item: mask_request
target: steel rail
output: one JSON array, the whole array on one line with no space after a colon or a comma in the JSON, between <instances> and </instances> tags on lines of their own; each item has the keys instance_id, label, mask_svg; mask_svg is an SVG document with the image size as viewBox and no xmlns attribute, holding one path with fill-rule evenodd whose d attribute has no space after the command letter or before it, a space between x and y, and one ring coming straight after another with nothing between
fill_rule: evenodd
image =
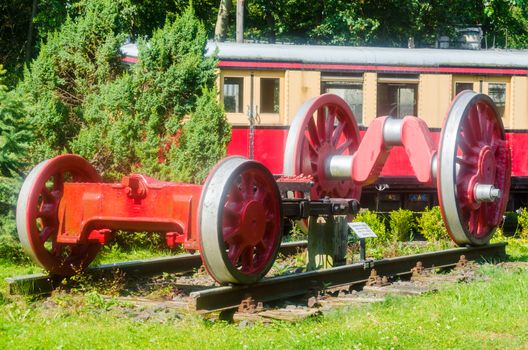
<instances>
[{"instance_id":1,"label":"steel rail","mask_svg":"<svg viewBox=\"0 0 528 350\"><path fill-rule=\"evenodd\" d=\"M411 274L411 270L419 260L426 267L446 268L455 266L460 259L461 255L465 255L467 260L483 260L487 261L506 258L506 243L500 243L476 247L465 247L425 253L353 264L326 269L276 277L263 280L256 284L245 286L224 286L190 293L191 300L190 309L200 312L208 312L231 309L236 307L249 296L257 302L269 302L304 295L308 293L327 288L365 283L370 275L371 270L375 269L379 275L401 277Z\"/></svg>"},{"instance_id":2,"label":"steel rail","mask_svg":"<svg viewBox=\"0 0 528 350\"><path fill-rule=\"evenodd\" d=\"M183 254L174 256L162 257L106 264L87 268L84 273L89 275L106 276L110 276L118 271L123 273L128 277L144 277L158 275L164 273L182 273L189 272L202 266L202 261L199 254ZM18 276L5 278L11 294L44 294L49 293L56 288L61 285L66 278L59 276L48 275L43 273L37 273L35 274ZM296 254L299 249L303 249L307 247L307 241L298 241L296 242L289 242L281 244L279 253L285 256L290 256Z\"/></svg>"}]
</instances>

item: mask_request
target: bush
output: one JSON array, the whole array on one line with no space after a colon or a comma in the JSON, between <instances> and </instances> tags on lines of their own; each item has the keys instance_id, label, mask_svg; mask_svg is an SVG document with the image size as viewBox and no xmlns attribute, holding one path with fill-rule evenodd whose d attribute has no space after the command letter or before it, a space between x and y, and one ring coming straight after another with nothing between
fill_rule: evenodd
<instances>
[{"instance_id":1,"label":"bush","mask_svg":"<svg viewBox=\"0 0 528 350\"><path fill-rule=\"evenodd\" d=\"M420 232L424 237L428 241L434 242L445 239L450 239L442 217L439 206L435 206L427 209L417 218L417 225L420 230Z\"/></svg>"},{"instance_id":2,"label":"bush","mask_svg":"<svg viewBox=\"0 0 528 350\"><path fill-rule=\"evenodd\" d=\"M67 20L58 33L49 36L38 57L30 66L20 87L33 101L29 113L40 141L32 146L33 164L64 152L78 153L88 159L105 178L113 180L131 172L139 172L164 180L201 182L211 167L224 155L230 132L224 111L219 105L213 88L215 75L216 58L204 56L207 37L203 24L198 21L191 7L173 21L167 20L164 27L155 31L148 43L144 40L139 40L139 61L128 72L120 62L119 46L125 41L136 5L127 0L94 0L83 2L79 17Z\"/></svg>"},{"instance_id":3,"label":"bush","mask_svg":"<svg viewBox=\"0 0 528 350\"><path fill-rule=\"evenodd\" d=\"M382 218L379 217L376 213L366 209L357 214L353 221L356 222L365 222L372 230L378 237L373 242L385 242L391 240L391 234L387 231L386 226Z\"/></svg>"},{"instance_id":4,"label":"bush","mask_svg":"<svg viewBox=\"0 0 528 350\"><path fill-rule=\"evenodd\" d=\"M412 239L413 230L415 226L413 212L409 210L404 209L393 210L390 214L390 227L391 233L396 240L401 241L407 241Z\"/></svg>"},{"instance_id":5,"label":"bush","mask_svg":"<svg viewBox=\"0 0 528 350\"><path fill-rule=\"evenodd\" d=\"M528 210L525 208L520 208L518 212L518 225L516 233L520 238L524 239L528 239Z\"/></svg>"},{"instance_id":6,"label":"bush","mask_svg":"<svg viewBox=\"0 0 528 350\"><path fill-rule=\"evenodd\" d=\"M5 72L0 64L0 258L18 261L25 259L16 233L15 214L14 215L17 196L21 183L21 179L20 175L25 164L25 159L27 156L28 145L31 140L31 132L24 111L24 101L12 91L7 91L6 87L2 84L2 77Z\"/></svg>"}]
</instances>

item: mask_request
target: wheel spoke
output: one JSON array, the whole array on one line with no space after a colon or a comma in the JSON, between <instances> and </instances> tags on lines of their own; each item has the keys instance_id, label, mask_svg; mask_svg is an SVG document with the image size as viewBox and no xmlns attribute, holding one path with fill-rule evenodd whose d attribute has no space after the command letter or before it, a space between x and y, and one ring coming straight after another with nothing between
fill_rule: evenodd
<instances>
[{"instance_id":1,"label":"wheel spoke","mask_svg":"<svg viewBox=\"0 0 528 350\"><path fill-rule=\"evenodd\" d=\"M321 144L324 142L326 133L325 127L326 121L326 110L323 106L317 110L317 124L316 122L318 138Z\"/></svg>"},{"instance_id":2,"label":"wheel spoke","mask_svg":"<svg viewBox=\"0 0 528 350\"><path fill-rule=\"evenodd\" d=\"M246 200L251 197L252 193L252 175L246 172L241 175L242 180L241 183L241 187L242 197Z\"/></svg>"},{"instance_id":3,"label":"wheel spoke","mask_svg":"<svg viewBox=\"0 0 528 350\"><path fill-rule=\"evenodd\" d=\"M239 234L239 227L237 226L235 227L224 227L223 232L223 237L224 241L231 244L236 238Z\"/></svg>"},{"instance_id":4,"label":"wheel spoke","mask_svg":"<svg viewBox=\"0 0 528 350\"><path fill-rule=\"evenodd\" d=\"M315 122L313 118L310 118L308 122L307 131L308 129L309 137L309 143L314 144L312 145L316 148L320 147L320 144L317 129Z\"/></svg>"},{"instance_id":5,"label":"wheel spoke","mask_svg":"<svg viewBox=\"0 0 528 350\"><path fill-rule=\"evenodd\" d=\"M238 202L227 202L224 207L224 214L226 214L232 218L239 218L241 214L240 211L242 208L242 204Z\"/></svg>"},{"instance_id":6,"label":"wheel spoke","mask_svg":"<svg viewBox=\"0 0 528 350\"><path fill-rule=\"evenodd\" d=\"M489 218L487 217L487 213L488 203L481 203L481 207L478 210L478 215L477 213L478 219L478 224L477 231L476 233L478 237L484 236L487 233L488 229L488 224L487 222Z\"/></svg>"},{"instance_id":7,"label":"wheel spoke","mask_svg":"<svg viewBox=\"0 0 528 350\"><path fill-rule=\"evenodd\" d=\"M46 226L40 233L40 239L41 243L45 243L50 237L56 233L56 229L50 226Z\"/></svg>"},{"instance_id":8,"label":"wheel spoke","mask_svg":"<svg viewBox=\"0 0 528 350\"><path fill-rule=\"evenodd\" d=\"M331 140L332 146L336 147L344 130L345 126L345 124L341 122L339 122L337 126L333 132Z\"/></svg>"},{"instance_id":9,"label":"wheel spoke","mask_svg":"<svg viewBox=\"0 0 528 350\"><path fill-rule=\"evenodd\" d=\"M328 111L328 116L326 120L325 129L326 131L325 140L329 141L333 141L332 135L334 130L334 126L335 120L337 113L337 111L335 107L330 107Z\"/></svg>"},{"instance_id":10,"label":"wheel spoke","mask_svg":"<svg viewBox=\"0 0 528 350\"><path fill-rule=\"evenodd\" d=\"M228 195L228 199L233 202L238 202L242 200L243 199L242 194L238 186L232 186L232 187Z\"/></svg>"},{"instance_id":11,"label":"wheel spoke","mask_svg":"<svg viewBox=\"0 0 528 350\"><path fill-rule=\"evenodd\" d=\"M63 191L64 179L64 174L61 172L60 172L53 175L53 190L56 191L62 192Z\"/></svg>"},{"instance_id":12,"label":"wheel spoke","mask_svg":"<svg viewBox=\"0 0 528 350\"><path fill-rule=\"evenodd\" d=\"M242 255L242 267L243 271L245 271L249 272L253 269L254 261L254 256L253 247L249 246L244 251Z\"/></svg>"},{"instance_id":13,"label":"wheel spoke","mask_svg":"<svg viewBox=\"0 0 528 350\"><path fill-rule=\"evenodd\" d=\"M269 199L269 193L263 188L259 188L259 189L256 194L255 199L256 200L264 204L266 204Z\"/></svg>"},{"instance_id":14,"label":"wheel spoke","mask_svg":"<svg viewBox=\"0 0 528 350\"><path fill-rule=\"evenodd\" d=\"M455 159L456 163L461 165L462 166L476 167L476 161L472 160L474 158L470 157L462 158L457 156Z\"/></svg>"},{"instance_id":15,"label":"wheel spoke","mask_svg":"<svg viewBox=\"0 0 528 350\"><path fill-rule=\"evenodd\" d=\"M229 246L228 258L234 266L238 266L238 262L242 253L242 248L240 244L233 244Z\"/></svg>"},{"instance_id":16,"label":"wheel spoke","mask_svg":"<svg viewBox=\"0 0 528 350\"><path fill-rule=\"evenodd\" d=\"M351 139L346 139L345 142L336 148L336 154L340 155L347 150L348 147L352 144L353 140Z\"/></svg>"},{"instance_id":17,"label":"wheel spoke","mask_svg":"<svg viewBox=\"0 0 528 350\"><path fill-rule=\"evenodd\" d=\"M474 144L478 144L482 137L480 114L478 111L478 104L477 108L471 108L468 116L466 120L468 121L464 123L464 132L468 128L467 132L471 133L471 138Z\"/></svg>"},{"instance_id":18,"label":"wheel spoke","mask_svg":"<svg viewBox=\"0 0 528 350\"><path fill-rule=\"evenodd\" d=\"M52 201L55 199L52 193L49 188L48 188L44 185L41 191L42 196L45 202L46 201Z\"/></svg>"},{"instance_id":19,"label":"wheel spoke","mask_svg":"<svg viewBox=\"0 0 528 350\"><path fill-rule=\"evenodd\" d=\"M491 140L492 136L489 132L490 124L492 124L490 120L488 118L488 112L487 114L488 109L487 106L481 103L476 104L476 108L478 115L478 119L480 123L480 130L479 130L482 137L488 145Z\"/></svg>"}]
</instances>

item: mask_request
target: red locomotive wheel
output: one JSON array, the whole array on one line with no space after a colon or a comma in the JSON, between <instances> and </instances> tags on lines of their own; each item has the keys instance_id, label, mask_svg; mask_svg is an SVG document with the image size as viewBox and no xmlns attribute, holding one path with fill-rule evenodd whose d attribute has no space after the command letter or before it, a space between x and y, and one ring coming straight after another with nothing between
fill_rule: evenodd
<instances>
[{"instance_id":1,"label":"red locomotive wheel","mask_svg":"<svg viewBox=\"0 0 528 350\"><path fill-rule=\"evenodd\" d=\"M492 101L488 96L469 91L463 91L454 100L448 113L442 130L438 160L437 188L441 211L449 233L454 241L460 245L468 244L475 245L486 244L491 238L496 228L501 222L508 200L511 171L511 156L502 121Z\"/></svg>"},{"instance_id":2,"label":"red locomotive wheel","mask_svg":"<svg viewBox=\"0 0 528 350\"><path fill-rule=\"evenodd\" d=\"M273 176L266 167L255 161L251 161L241 157L228 157L220 162L210 173L204 186L199 207L199 218L201 253L204 264L214 279L221 283L247 284L257 282L267 273L273 264L282 238L283 215L280 194Z\"/></svg>"},{"instance_id":3,"label":"red locomotive wheel","mask_svg":"<svg viewBox=\"0 0 528 350\"><path fill-rule=\"evenodd\" d=\"M101 178L95 169L82 157L69 154L65 154L42 162L32 169L25 180L18 197L16 217L18 235L24 250L34 261L52 274L69 276L84 269L95 257L100 248L98 244L81 245L61 244L56 241L59 227L58 210L65 182L100 182Z\"/></svg>"},{"instance_id":4,"label":"red locomotive wheel","mask_svg":"<svg viewBox=\"0 0 528 350\"><path fill-rule=\"evenodd\" d=\"M359 130L354 116L347 103L337 95L331 94L324 94L307 101L296 114L290 127L286 144L283 171L285 175L313 175L314 185L310 194L312 199L320 199L326 196L337 198L353 198L359 200L362 188L351 180L331 179L326 175L326 163L333 155L352 155L358 148L360 141Z\"/></svg>"}]
</instances>

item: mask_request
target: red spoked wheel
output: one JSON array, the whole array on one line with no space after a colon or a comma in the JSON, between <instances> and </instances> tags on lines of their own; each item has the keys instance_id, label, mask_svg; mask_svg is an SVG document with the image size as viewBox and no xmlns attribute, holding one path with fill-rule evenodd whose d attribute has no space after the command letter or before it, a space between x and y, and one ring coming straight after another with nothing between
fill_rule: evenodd
<instances>
[{"instance_id":1,"label":"red spoked wheel","mask_svg":"<svg viewBox=\"0 0 528 350\"><path fill-rule=\"evenodd\" d=\"M60 201L62 197L65 182L100 182L101 178L93 166L80 156L68 154L43 161L31 170L24 182L18 197L16 217L17 229L20 241L24 250L34 261L52 274L64 276L70 276L82 270L94 259L100 248L98 244L77 245L71 244L62 244L57 242L57 236L59 228L58 211Z\"/></svg>"},{"instance_id":2,"label":"red spoked wheel","mask_svg":"<svg viewBox=\"0 0 528 350\"><path fill-rule=\"evenodd\" d=\"M437 189L442 214L449 233L454 241L460 245L482 245L488 242L502 219L508 200L511 171L511 156L502 121L492 101L488 96L469 91L463 91L454 100L447 115L442 131L438 159Z\"/></svg>"},{"instance_id":3,"label":"red spoked wheel","mask_svg":"<svg viewBox=\"0 0 528 350\"><path fill-rule=\"evenodd\" d=\"M293 120L288 134L284 158L284 166L283 171L285 175L311 175L315 183L310 194L312 199L320 199L326 196L337 198L351 198L359 200L361 193L361 186L350 180L344 179L332 179L327 174L327 162L331 156L340 155L352 155L358 148L360 141L359 130L354 116L347 103L337 95L331 94L324 94L307 101L299 110Z\"/></svg>"},{"instance_id":4,"label":"red spoked wheel","mask_svg":"<svg viewBox=\"0 0 528 350\"><path fill-rule=\"evenodd\" d=\"M282 238L283 215L279 190L273 176L266 167L260 163L240 157L228 157L217 164L208 177L204 186L199 207L200 242L202 259L208 271L215 280L221 283L247 284L257 282L267 273L273 264Z\"/></svg>"}]
</instances>

